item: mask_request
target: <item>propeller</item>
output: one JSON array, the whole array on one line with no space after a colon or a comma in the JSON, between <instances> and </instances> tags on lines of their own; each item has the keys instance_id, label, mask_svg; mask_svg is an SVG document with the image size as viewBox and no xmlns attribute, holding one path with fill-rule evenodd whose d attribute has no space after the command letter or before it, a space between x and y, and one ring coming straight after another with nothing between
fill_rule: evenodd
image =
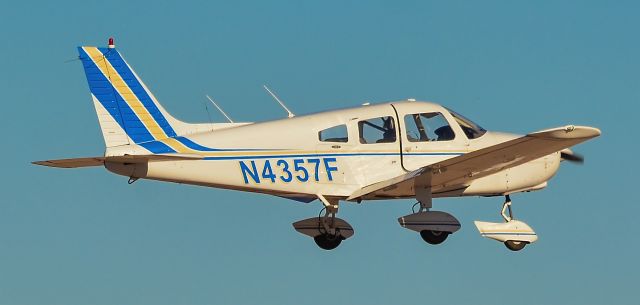
<instances>
[{"instance_id":1,"label":"propeller","mask_svg":"<svg viewBox=\"0 0 640 305\"><path fill-rule=\"evenodd\" d=\"M583 164L584 162L584 157L581 155L573 152L573 151L569 149L565 149L561 151L561 160L566 161L567 161L579 164Z\"/></svg>"}]
</instances>

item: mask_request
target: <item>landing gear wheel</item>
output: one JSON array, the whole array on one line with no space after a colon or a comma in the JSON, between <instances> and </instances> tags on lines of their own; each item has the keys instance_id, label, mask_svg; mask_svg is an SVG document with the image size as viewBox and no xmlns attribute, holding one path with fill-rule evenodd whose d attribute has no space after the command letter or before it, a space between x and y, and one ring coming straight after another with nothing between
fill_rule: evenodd
<instances>
[{"instance_id":1,"label":"landing gear wheel","mask_svg":"<svg viewBox=\"0 0 640 305\"><path fill-rule=\"evenodd\" d=\"M509 240L504 242L505 246L509 249L513 251L519 251L523 249L528 243L529 242L521 241L517 241Z\"/></svg>"},{"instance_id":2,"label":"landing gear wheel","mask_svg":"<svg viewBox=\"0 0 640 305\"><path fill-rule=\"evenodd\" d=\"M333 235L326 233L325 234L321 234L314 237L314 240L317 245L321 248L325 250L332 250L338 247L341 243L344 238L340 235Z\"/></svg>"},{"instance_id":3,"label":"landing gear wheel","mask_svg":"<svg viewBox=\"0 0 640 305\"><path fill-rule=\"evenodd\" d=\"M423 240L428 243L434 245L440 244L445 241L450 233L449 232L439 231L424 230L419 232Z\"/></svg>"}]
</instances>

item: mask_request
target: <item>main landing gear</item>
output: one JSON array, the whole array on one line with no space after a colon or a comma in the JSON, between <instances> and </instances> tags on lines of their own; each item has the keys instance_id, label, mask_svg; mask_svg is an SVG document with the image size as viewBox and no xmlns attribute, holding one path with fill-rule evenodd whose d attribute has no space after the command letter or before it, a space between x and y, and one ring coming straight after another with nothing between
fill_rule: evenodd
<instances>
[{"instance_id":1,"label":"main landing gear","mask_svg":"<svg viewBox=\"0 0 640 305\"><path fill-rule=\"evenodd\" d=\"M435 245L440 244L446 240L450 233L450 232L434 230L420 230L420 235L424 241L430 244Z\"/></svg>"},{"instance_id":2,"label":"main landing gear","mask_svg":"<svg viewBox=\"0 0 640 305\"><path fill-rule=\"evenodd\" d=\"M416 212L414 209L413 213L399 218L398 221L401 226L410 230L418 232L424 241L430 244L435 245L443 243L449 235L459 230L461 226L458 220L450 214L440 211L430 211L431 205L431 200L430 197L425 200L417 202L414 207L420 203L420 209Z\"/></svg>"},{"instance_id":3,"label":"main landing gear","mask_svg":"<svg viewBox=\"0 0 640 305\"><path fill-rule=\"evenodd\" d=\"M353 236L354 231L350 224L344 220L336 217L338 210L338 199L328 199L321 195L317 197L323 202L324 206L320 213L317 217L310 218L293 223L294 229L303 234L312 237L317 245L324 250L332 250L338 247L344 240Z\"/></svg>"},{"instance_id":4,"label":"main landing gear","mask_svg":"<svg viewBox=\"0 0 640 305\"><path fill-rule=\"evenodd\" d=\"M320 224L318 227L319 234L313 237L316 244L321 248L325 250L332 250L338 247L345 238L342 235L341 229L337 226L336 227L337 222L335 216L336 212L330 212L325 208L322 209L326 212L324 216L318 216L318 221ZM322 214L322 211L319 213Z\"/></svg>"},{"instance_id":5,"label":"main landing gear","mask_svg":"<svg viewBox=\"0 0 640 305\"><path fill-rule=\"evenodd\" d=\"M496 223L475 221L475 224L482 236L501 242L509 249L513 251L520 251L528 244L535 242L538 238L536 234L530 226L524 222L514 219L511 205L512 203L509 195L506 195L504 204L502 205L501 215L505 221L504 223Z\"/></svg>"}]
</instances>

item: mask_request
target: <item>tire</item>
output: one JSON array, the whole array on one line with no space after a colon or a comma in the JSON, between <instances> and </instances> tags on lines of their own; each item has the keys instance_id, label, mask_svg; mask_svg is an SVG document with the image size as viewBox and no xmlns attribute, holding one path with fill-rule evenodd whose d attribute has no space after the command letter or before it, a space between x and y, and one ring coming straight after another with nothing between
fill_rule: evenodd
<instances>
[{"instance_id":1,"label":"tire","mask_svg":"<svg viewBox=\"0 0 640 305\"><path fill-rule=\"evenodd\" d=\"M321 248L325 250L332 250L338 247L341 243L344 238L340 235L336 235L336 236L328 234L322 234L314 237L314 240L317 245Z\"/></svg>"},{"instance_id":2,"label":"tire","mask_svg":"<svg viewBox=\"0 0 640 305\"><path fill-rule=\"evenodd\" d=\"M517 241L509 240L503 243L505 244L505 245L509 250L514 251L519 251L523 249L528 243L529 242L521 241Z\"/></svg>"},{"instance_id":3,"label":"tire","mask_svg":"<svg viewBox=\"0 0 640 305\"><path fill-rule=\"evenodd\" d=\"M440 244L445 241L450 233L449 232L439 231L424 230L420 232L420 234L423 240L428 243L434 245Z\"/></svg>"}]
</instances>

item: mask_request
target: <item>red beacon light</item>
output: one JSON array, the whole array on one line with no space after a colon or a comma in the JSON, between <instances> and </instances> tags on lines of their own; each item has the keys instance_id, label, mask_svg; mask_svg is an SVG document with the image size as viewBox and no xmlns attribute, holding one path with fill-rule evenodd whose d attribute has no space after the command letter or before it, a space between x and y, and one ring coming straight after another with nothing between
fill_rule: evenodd
<instances>
[{"instance_id":1,"label":"red beacon light","mask_svg":"<svg viewBox=\"0 0 640 305\"><path fill-rule=\"evenodd\" d=\"M110 37L108 40L108 48L115 48L114 40L113 37Z\"/></svg>"}]
</instances>

